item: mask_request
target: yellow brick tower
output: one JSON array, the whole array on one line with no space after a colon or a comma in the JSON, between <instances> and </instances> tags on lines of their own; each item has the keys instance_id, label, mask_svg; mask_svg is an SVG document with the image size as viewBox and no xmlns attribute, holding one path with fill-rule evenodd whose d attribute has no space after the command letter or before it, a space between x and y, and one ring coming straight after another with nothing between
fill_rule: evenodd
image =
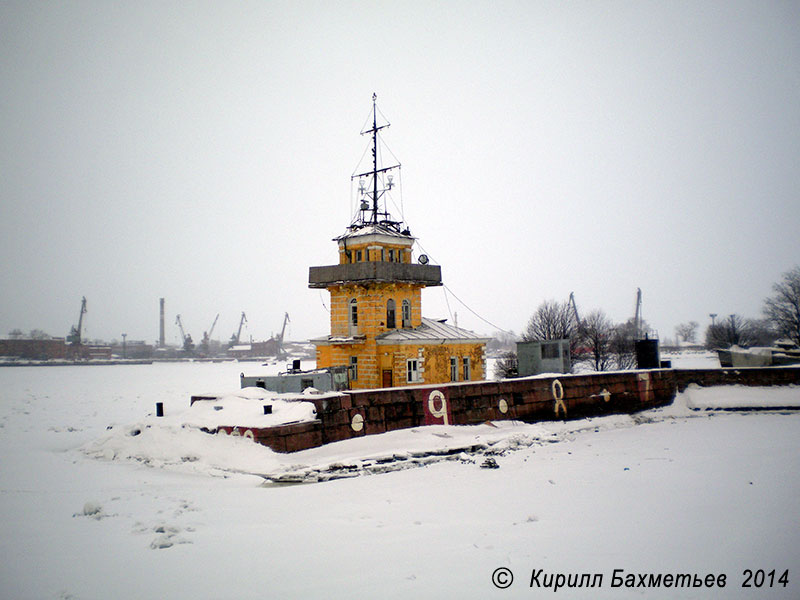
<instances>
[{"instance_id":1,"label":"yellow brick tower","mask_svg":"<svg viewBox=\"0 0 800 600\"><path fill-rule=\"evenodd\" d=\"M481 338L472 332L422 317L421 291L424 287L442 285L440 266L428 264L426 255L420 255L416 263L412 259L415 239L401 221L393 220L386 206L393 187L393 172L401 165L379 166L379 131L390 124L378 125L376 99L373 94L372 126L361 134L371 134L372 168L352 177L359 180L359 205L356 215L344 234L334 239L338 244L339 264L309 268L309 288L327 288L330 293L330 335L315 340L318 368L347 366L351 389L367 389L415 384L484 379L485 369L485 345L489 338Z\"/></svg>"}]
</instances>

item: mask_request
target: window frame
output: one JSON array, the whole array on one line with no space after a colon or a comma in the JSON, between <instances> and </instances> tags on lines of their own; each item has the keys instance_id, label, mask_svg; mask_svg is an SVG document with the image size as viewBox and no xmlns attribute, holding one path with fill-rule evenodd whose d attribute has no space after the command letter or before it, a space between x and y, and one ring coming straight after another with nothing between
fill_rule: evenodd
<instances>
[{"instance_id":1,"label":"window frame","mask_svg":"<svg viewBox=\"0 0 800 600\"><path fill-rule=\"evenodd\" d=\"M348 305L348 323L351 328L358 328L358 302L356 298L350 298Z\"/></svg>"},{"instance_id":2,"label":"window frame","mask_svg":"<svg viewBox=\"0 0 800 600\"><path fill-rule=\"evenodd\" d=\"M401 318L402 328L411 328L411 302L407 299L403 299L401 305Z\"/></svg>"},{"instance_id":3,"label":"window frame","mask_svg":"<svg viewBox=\"0 0 800 600\"><path fill-rule=\"evenodd\" d=\"M391 298L387 300L386 309L386 327L389 329L395 329L397 321L396 316L396 305L395 300Z\"/></svg>"},{"instance_id":4,"label":"window frame","mask_svg":"<svg viewBox=\"0 0 800 600\"><path fill-rule=\"evenodd\" d=\"M407 378L407 383L416 383L421 381L421 377L419 367L419 359L415 358L407 359L407 366L406 370Z\"/></svg>"},{"instance_id":5,"label":"window frame","mask_svg":"<svg viewBox=\"0 0 800 600\"><path fill-rule=\"evenodd\" d=\"M349 368L350 372L349 374L352 381L358 380L358 356L350 356Z\"/></svg>"}]
</instances>

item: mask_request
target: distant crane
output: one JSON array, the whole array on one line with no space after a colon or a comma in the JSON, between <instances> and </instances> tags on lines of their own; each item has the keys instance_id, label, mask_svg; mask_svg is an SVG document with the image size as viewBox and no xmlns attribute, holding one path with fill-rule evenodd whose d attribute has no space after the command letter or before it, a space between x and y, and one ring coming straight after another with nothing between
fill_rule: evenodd
<instances>
[{"instance_id":1,"label":"distant crane","mask_svg":"<svg viewBox=\"0 0 800 600\"><path fill-rule=\"evenodd\" d=\"M208 332L204 332L202 341L201 342L201 349L204 354L208 354L209 346L210 339L218 319L220 313L218 313L215 318L209 331Z\"/></svg>"},{"instance_id":2,"label":"distant crane","mask_svg":"<svg viewBox=\"0 0 800 600\"><path fill-rule=\"evenodd\" d=\"M279 355L283 354L283 346L284 336L287 324L290 320L288 313L286 311L281 332L277 339L278 345L278 353Z\"/></svg>"},{"instance_id":3,"label":"distant crane","mask_svg":"<svg viewBox=\"0 0 800 600\"><path fill-rule=\"evenodd\" d=\"M185 351L190 353L194 348L194 344L191 335L185 334L180 315L178 314L176 318L176 323L179 327L183 344L183 348Z\"/></svg>"},{"instance_id":4,"label":"distant crane","mask_svg":"<svg viewBox=\"0 0 800 600\"><path fill-rule=\"evenodd\" d=\"M79 320L77 327L72 326L70 333L67 338L67 341L72 344L79 345L82 343L82 327L83 317L87 312L87 306L86 297L82 298Z\"/></svg>"},{"instance_id":5,"label":"distant crane","mask_svg":"<svg viewBox=\"0 0 800 600\"><path fill-rule=\"evenodd\" d=\"M240 337L243 325L247 322L245 312L242 312L240 321L237 332L231 336L231 340L230 341L229 346L237 345L240 341Z\"/></svg>"},{"instance_id":6,"label":"distant crane","mask_svg":"<svg viewBox=\"0 0 800 600\"><path fill-rule=\"evenodd\" d=\"M584 330L584 326L579 316L574 296L574 292L570 292L568 301L568 305L572 310L572 314L576 324L578 335L582 334Z\"/></svg>"}]
</instances>

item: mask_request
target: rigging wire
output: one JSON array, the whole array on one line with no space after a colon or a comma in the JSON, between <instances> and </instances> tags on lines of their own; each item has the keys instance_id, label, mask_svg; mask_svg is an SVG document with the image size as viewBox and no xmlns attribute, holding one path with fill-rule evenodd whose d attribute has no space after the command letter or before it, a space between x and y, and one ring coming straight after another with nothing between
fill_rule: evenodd
<instances>
[{"instance_id":1,"label":"rigging wire","mask_svg":"<svg viewBox=\"0 0 800 600\"><path fill-rule=\"evenodd\" d=\"M361 132L362 134L366 132L370 128L371 128L370 122L372 117L373 117L373 113L372 109L370 109L364 122L362 125Z\"/></svg>"},{"instance_id":2,"label":"rigging wire","mask_svg":"<svg viewBox=\"0 0 800 600\"><path fill-rule=\"evenodd\" d=\"M400 208L401 220L405 223L404 209L403 196L402 173L402 169L398 167L399 190L400 200Z\"/></svg>"},{"instance_id":3,"label":"rigging wire","mask_svg":"<svg viewBox=\"0 0 800 600\"><path fill-rule=\"evenodd\" d=\"M382 112L378 106L377 108L377 103L375 106L378 114L379 114L386 123L386 125L390 125L390 123L388 119Z\"/></svg>"},{"instance_id":4,"label":"rigging wire","mask_svg":"<svg viewBox=\"0 0 800 600\"><path fill-rule=\"evenodd\" d=\"M508 331L496 325L480 315L456 295L449 287L444 284L441 284L445 293L445 298L450 316L453 320L453 316L447 296L447 292L448 292L471 313L481 320L497 330L513 336L513 332ZM421 243L417 240L417 244L420 248L434 263L438 264L438 261L434 260L431 254L423 247Z\"/></svg>"},{"instance_id":5,"label":"rigging wire","mask_svg":"<svg viewBox=\"0 0 800 600\"><path fill-rule=\"evenodd\" d=\"M356 166L355 166L351 175L351 179L353 178L361 166L363 162L364 156L365 156L367 151L370 147L370 144L367 144L364 149L360 158Z\"/></svg>"},{"instance_id":6,"label":"rigging wire","mask_svg":"<svg viewBox=\"0 0 800 600\"><path fill-rule=\"evenodd\" d=\"M449 316L452 321L453 319L453 314L450 305L447 293L447 291L446 287L443 287L444 296L446 303Z\"/></svg>"},{"instance_id":7,"label":"rigging wire","mask_svg":"<svg viewBox=\"0 0 800 600\"><path fill-rule=\"evenodd\" d=\"M512 332L507 331L493 323L489 321L477 313L455 294L450 288L443 284L443 288L448 291L468 310L474 315L482 321L486 323L496 329L506 334L513 335Z\"/></svg>"},{"instance_id":8,"label":"rigging wire","mask_svg":"<svg viewBox=\"0 0 800 600\"><path fill-rule=\"evenodd\" d=\"M320 289L319 292L320 301L324 309L329 313L330 313L330 311L326 305L322 295L322 293Z\"/></svg>"}]
</instances>

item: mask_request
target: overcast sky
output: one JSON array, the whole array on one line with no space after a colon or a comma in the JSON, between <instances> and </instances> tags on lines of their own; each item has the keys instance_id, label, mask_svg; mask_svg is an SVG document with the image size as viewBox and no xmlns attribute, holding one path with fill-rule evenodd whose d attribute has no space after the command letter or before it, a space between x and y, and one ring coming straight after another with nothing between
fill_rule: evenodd
<instances>
[{"instance_id":1,"label":"overcast sky","mask_svg":"<svg viewBox=\"0 0 800 600\"><path fill-rule=\"evenodd\" d=\"M351 180L368 140L359 135L374 94L391 125L384 139L402 166L403 217L428 255L441 266L445 285L473 311L498 328L520 332L540 302L575 295L581 313L602 307L616 322L633 317L637 287L642 289L644 318L665 338L679 322L695 320L706 326L709 312L757 317L773 282L800 260L800 2L750 2L536 2L31 2L0 2L0 335L37 328L62 337L77 320L82 295L89 301L85 332L91 338L157 341L159 297L167 298L167 342L177 342L176 313L197 341L220 313L214 338L228 340L246 311L250 335L260 340L280 330L284 312L291 314L291 340L328 333L328 293L307 288L308 267L337 262L336 238L350 222ZM485 334L494 331L443 288L423 291L423 315L450 318L457 311L459 325Z\"/></svg>"}]
</instances>

